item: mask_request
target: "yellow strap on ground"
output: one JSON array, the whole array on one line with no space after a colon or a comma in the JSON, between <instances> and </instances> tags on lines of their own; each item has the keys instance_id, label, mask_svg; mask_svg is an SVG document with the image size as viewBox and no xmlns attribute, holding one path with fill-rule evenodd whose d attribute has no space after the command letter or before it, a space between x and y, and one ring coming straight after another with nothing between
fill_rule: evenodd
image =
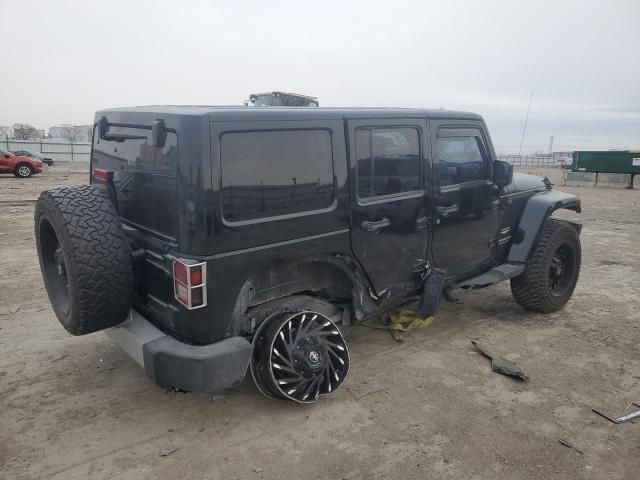
<instances>
[{"instance_id":1,"label":"yellow strap on ground","mask_svg":"<svg viewBox=\"0 0 640 480\"><path fill-rule=\"evenodd\" d=\"M410 309L403 309L397 314L391 315L389 316L390 322L387 329L405 332L407 332L415 328L426 327L432 322L434 317L430 316L425 318L420 318L415 316L415 311Z\"/></svg>"}]
</instances>

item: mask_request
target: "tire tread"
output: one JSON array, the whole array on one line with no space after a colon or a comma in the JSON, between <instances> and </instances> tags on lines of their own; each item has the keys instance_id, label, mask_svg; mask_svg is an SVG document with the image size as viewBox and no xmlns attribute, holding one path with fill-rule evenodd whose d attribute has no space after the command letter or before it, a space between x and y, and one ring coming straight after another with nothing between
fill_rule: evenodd
<instances>
[{"instance_id":1,"label":"tire tread","mask_svg":"<svg viewBox=\"0 0 640 480\"><path fill-rule=\"evenodd\" d=\"M62 246L70 245L70 250L65 253L71 264L66 266L70 274L70 292L71 308L68 318L64 318L56 311L58 317L65 328L74 335L83 335L114 326L125 320L131 307L133 292L133 275L129 245L117 211L105 192L91 185L73 187L61 187L42 192L36 204L36 234L42 271L44 277L39 242L39 220L43 214L52 226Z\"/></svg>"},{"instance_id":2,"label":"tire tread","mask_svg":"<svg viewBox=\"0 0 640 480\"><path fill-rule=\"evenodd\" d=\"M544 223L540 237L529 258L524 272L511 280L511 291L515 300L526 309L543 313L550 313L561 309L571 297L579 276L581 252L579 237L574 227L566 222L550 219ZM548 275L547 271L548 257L554 252L550 250L555 242L561 237L566 237L575 242L576 250L576 274L574 283L566 294L558 299L551 297L547 287Z\"/></svg>"}]
</instances>

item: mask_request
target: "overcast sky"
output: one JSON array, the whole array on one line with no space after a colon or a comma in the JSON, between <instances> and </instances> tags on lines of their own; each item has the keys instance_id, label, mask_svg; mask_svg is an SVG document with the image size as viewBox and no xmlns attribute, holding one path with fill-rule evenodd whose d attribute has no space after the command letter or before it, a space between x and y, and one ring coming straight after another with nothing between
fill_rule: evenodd
<instances>
[{"instance_id":1,"label":"overcast sky","mask_svg":"<svg viewBox=\"0 0 640 480\"><path fill-rule=\"evenodd\" d=\"M359 1L158 1L60 1L0 0L0 29L3 47L0 63L0 126L27 122L41 129L61 123L90 124L95 111L107 107L153 104L240 104L253 92L278 89L317 96L322 106L403 106L470 110L484 115L499 153L518 152L530 91L534 93L523 151L547 150L550 136L555 136L555 150L586 148L640 148L640 0L576 1Z\"/></svg>"}]
</instances>

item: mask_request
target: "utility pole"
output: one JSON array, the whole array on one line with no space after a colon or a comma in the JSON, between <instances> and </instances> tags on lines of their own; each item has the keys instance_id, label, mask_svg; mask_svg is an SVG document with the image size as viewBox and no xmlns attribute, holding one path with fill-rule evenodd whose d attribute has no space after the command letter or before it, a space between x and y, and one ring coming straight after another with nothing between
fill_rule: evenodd
<instances>
[{"instance_id":1,"label":"utility pole","mask_svg":"<svg viewBox=\"0 0 640 480\"><path fill-rule=\"evenodd\" d=\"M532 101L533 94L533 90L530 95L529 103L525 119L520 147L519 151L519 155L521 155L523 143L525 136L526 129Z\"/></svg>"},{"instance_id":2,"label":"utility pole","mask_svg":"<svg viewBox=\"0 0 640 480\"><path fill-rule=\"evenodd\" d=\"M553 150L554 136L550 136L549 147L549 156L551 157L553 154Z\"/></svg>"}]
</instances>

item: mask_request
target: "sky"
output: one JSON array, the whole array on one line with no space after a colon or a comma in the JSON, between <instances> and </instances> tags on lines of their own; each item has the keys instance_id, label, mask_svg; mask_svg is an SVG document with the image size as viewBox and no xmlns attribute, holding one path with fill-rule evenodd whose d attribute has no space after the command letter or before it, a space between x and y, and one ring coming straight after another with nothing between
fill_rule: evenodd
<instances>
[{"instance_id":1,"label":"sky","mask_svg":"<svg viewBox=\"0 0 640 480\"><path fill-rule=\"evenodd\" d=\"M522 152L547 151L553 135L554 150L640 148L640 0L522 1L420 1L390 0L242 1L155 0L63 1L0 0L0 29L3 46L0 58L0 126L26 122L40 129L63 123L91 124L96 110L110 107L155 104L239 105L252 93L273 90L290 91L319 97L321 106L363 106L445 108L481 113L487 122L497 152L518 154L531 91L533 96Z\"/></svg>"}]
</instances>

